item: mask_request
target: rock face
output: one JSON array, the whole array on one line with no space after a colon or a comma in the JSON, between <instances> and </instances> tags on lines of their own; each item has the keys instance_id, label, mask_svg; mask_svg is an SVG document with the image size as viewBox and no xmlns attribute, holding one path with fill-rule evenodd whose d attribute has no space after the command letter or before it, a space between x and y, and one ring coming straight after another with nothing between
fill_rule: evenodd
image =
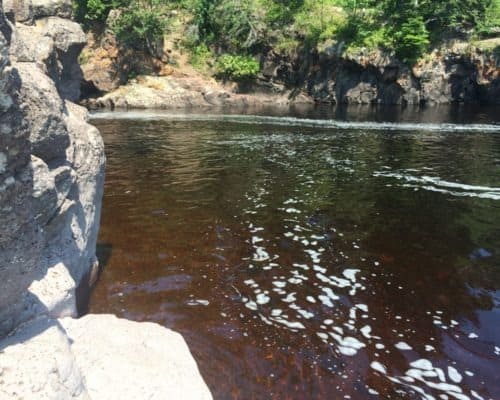
<instances>
[{"instance_id":1,"label":"rock face","mask_svg":"<svg viewBox=\"0 0 500 400\"><path fill-rule=\"evenodd\" d=\"M104 154L102 140L98 131L86 122L86 110L70 102L72 95L56 85L66 85L65 69L75 69L77 53L71 54L80 44L74 23L58 17L43 17L41 21L35 19L39 14L64 9L59 3L37 4L15 2L9 14L14 20L18 19L13 9L29 10L20 17L36 25L11 24L3 17L1 23L1 94L2 102L0 148L0 273L2 280L0 295L0 337L21 323L41 313L76 316L77 312L74 293L96 262L95 251L99 222L104 173ZM18 33L38 29L46 33L36 43L37 34ZM22 42L23 37L29 38L29 42Z\"/></svg>"},{"instance_id":2,"label":"rock face","mask_svg":"<svg viewBox=\"0 0 500 400\"><path fill-rule=\"evenodd\" d=\"M0 344L0 370L2 374L0 389L0 399L53 399L103 400L146 399L191 399L208 400L212 398L183 339L179 334L152 323L137 323L117 318L110 315L89 315L80 319L65 318L58 320L40 318L20 328L15 336L9 338ZM19 365L25 366L20 370Z\"/></svg>"},{"instance_id":3,"label":"rock face","mask_svg":"<svg viewBox=\"0 0 500 400\"><path fill-rule=\"evenodd\" d=\"M277 95L261 94L259 96L234 93L213 81L208 81L195 76L183 77L175 76L158 77L150 76L140 77L98 99L89 101L89 106L98 108L141 109L174 109L194 107L196 108L229 106L236 107L275 105L285 105L291 103L287 93ZM312 101L303 95L292 100L296 103L309 103Z\"/></svg>"},{"instance_id":4,"label":"rock face","mask_svg":"<svg viewBox=\"0 0 500 400\"><path fill-rule=\"evenodd\" d=\"M477 103L500 104L500 58L491 53L485 52L463 43L459 43L450 47L435 51L427 58L416 65L411 69L391 55L378 51L367 52L359 51L354 54L342 55L337 47L328 48L321 52L304 53L285 58L271 51L262 57L263 70L262 79L266 84L285 85L287 89L299 88L317 102L356 104L418 104Z\"/></svg>"},{"instance_id":5,"label":"rock face","mask_svg":"<svg viewBox=\"0 0 500 400\"><path fill-rule=\"evenodd\" d=\"M79 97L80 76L77 58L85 39L80 27L68 19L71 3L65 0L12 0L5 5L10 21L6 18L0 4L0 399L99 399L177 398L210 399L210 394L183 339L179 335L157 325L136 323L109 316L88 316L77 320L77 292L88 287L98 267L95 253L103 187L105 159L102 139L96 128L88 124L86 109L70 102Z\"/></svg>"},{"instance_id":6,"label":"rock face","mask_svg":"<svg viewBox=\"0 0 500 400\"><path fill-rule=\"evenodd\" d=\"M82 73L77 58L86 42L86 38L80 26L76 23L67 19L71 14L72 5L70 0L9 0L3 4L5 12L15 25L11 39L10 52L10 57L13 62L27 62L38 63L44 73L50 77L62 97L71 101L77 101L80 97L80 86L82 78Z\"/></svg>"},{"instance_id":7,"label":"rock face","mask_svg":"<svg viewBox=\"0 0 500 400\"><path fill-rule=\"evenodd\" d=\"M166 68L148 68L148 61L134 69L142 70L145 75L124 85L126 72L122 61L126 57L108 35L104 35L99 44L85 48L91 55L84 66L86 82L104 96L91 100L91 106L111 108L151 108L172 109L184 107L236 106L262 104L319 103L344 104L436 104L463 103L500 104L500 58L493 53L462 43L434 52L411 69L392 55L378 51L343 54L338 47L327 48L321 52L304 52L286 56L271 51L261 55L261 73L256 82L245 87L228 88L192 73L183 75L181 70L171 69L166 76Z\"/></svg>"}]
</instances>

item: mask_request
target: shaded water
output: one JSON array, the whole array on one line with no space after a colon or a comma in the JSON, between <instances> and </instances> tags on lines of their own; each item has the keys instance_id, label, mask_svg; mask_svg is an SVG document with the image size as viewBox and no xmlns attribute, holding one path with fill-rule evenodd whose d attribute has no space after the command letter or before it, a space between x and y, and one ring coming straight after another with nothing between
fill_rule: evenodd
<instances>
[{"instance_id":1,"label":"shaded water","mask_svg":"<svg viewBox=\"0 0 500 400\"><path fill-rule=\"evenodd\" d=\"M314 119L329 115L315 111L303 114L309 121L229 116L168 116L157 114L102 115L94 121L104 135L108 160L99 254L105 267L91 300L91 312L109 312L138 321L154 321L183 333L216 399L386 399L500 399L500 125L493 125L495 112L466 117L462 112L371 115L364 118L393 122L402 120L407 125L323 123ZM346 119L364 120L356 112ZM449 122L472 125L435 125Z\"/></svg>"}]
</instances>

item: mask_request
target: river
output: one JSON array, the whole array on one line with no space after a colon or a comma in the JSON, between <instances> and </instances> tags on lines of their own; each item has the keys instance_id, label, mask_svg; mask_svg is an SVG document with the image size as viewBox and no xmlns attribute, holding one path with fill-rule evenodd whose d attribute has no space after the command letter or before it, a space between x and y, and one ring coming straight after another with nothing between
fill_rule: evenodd
<instances>
[{"instance_id":1,"label":"river","mask_svg":"<svg viewBox=\"0 0 500 400\"><path fill-rule=\"evenodd\" d=\"M442 107L425 111L369 108L290 110L256 110L261 116L230 114L140 112L95 114L92 121L103 133L108 161L98 254L104 268L90 301L90 312L112 314L138 321L154 321L183 334L215 399L500 399L500 109L470 110Z\"/></svg>"}]
</instances>

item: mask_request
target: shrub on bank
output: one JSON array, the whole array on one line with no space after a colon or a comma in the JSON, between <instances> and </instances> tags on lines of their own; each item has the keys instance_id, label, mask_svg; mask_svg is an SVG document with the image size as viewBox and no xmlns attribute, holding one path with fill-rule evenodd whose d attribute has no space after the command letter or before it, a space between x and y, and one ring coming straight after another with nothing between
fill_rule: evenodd
<instances>
[{"instance_id":1,"label":"shrub on bank","mask_svg":"<svg viewBox=\"0 0 500 400\"><path fill-rule=\"evenodd\" d=\"M256 78L260 70L260 65L253 57L240 55L223 55L216 61L216 74L222 78L240 81L250 80Z\"/></svg>"}]
</instances>

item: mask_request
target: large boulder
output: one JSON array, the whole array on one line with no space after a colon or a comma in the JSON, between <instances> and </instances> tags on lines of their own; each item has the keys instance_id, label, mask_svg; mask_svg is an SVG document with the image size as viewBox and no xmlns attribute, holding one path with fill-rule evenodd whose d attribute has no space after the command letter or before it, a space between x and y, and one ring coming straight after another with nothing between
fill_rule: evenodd
<instances>
[{"instance_id":1,"label":"large boulder","mask_svg":"<svg viewBox=\"0 0 500 400\"><path fill-rule=\"evenodd\" d=\"M48 75L55 85L61 97L73 101L79 100L82 77L82 72L78 60L78 56L87 41L80 25L70 20L58 17L42 17L35 20L32 25L17 23L12 36L12 43L10 47L10 57L12 61L21 63L26 62L40 64L43 68L42 72Z\"/></svg>"},{"instance_id":2,"label":"large boulder","mask_svg":"<svg viewBox=\"0 0 500 400\"><path fill-rule=\"evenodd\" d=\"M13 336L0 343L0 372L1 376L0 399L51 400L74 400L179 399L208 400L212 397L182 336L153 323L136 323L108 315L89 315L78 320L69 318L58 319L40 318L20 327Z\"/></svg>"},{"instance_id":3,"label":"large boulder","mask_svg":"<svg viewBox=\"0 0 500 400\"><path fill-rule=\"evenodd\" d=\"M45 17L36 20L34 25L9 24L0 9L0 241L0 338L21 323L41 314L77 316L75 293L78 286L84 284L96 263L95 254L104 176L104 152L102 140L97 130L86 122L86 110L62 98L57 86L64 81L66 65L78 65L77 57L85 38L78 25L58 17ZM51 77L50 60L56 60L56 68L62 68L61 73ZM42 2L29 2L29 9L39 10ZM23 8L25 3L14 1L13 6ZM55 7L46 12L57 12Z\"/></svg>"},{"instance_id":4,"label":"large boulder","mask_svg":"<svg viewBox=\"0 0 500 400\"><path fill-rule=\"evenodd\" d=\"M11 20L28 24L33 23L36 19L44 17L53 16L64 18L70 18L72 14L72 4L71 0L4 0L3 7L5 14L8 15Z\"/></svg>"},{"instance_id":5,"label":"large boulder","mask_svg":"<svg viewBox=\"0 0 500 400\"><path fill-rule=\"evenodd\" d=\"M87 391L92 399L106 400L141 399L161 400L166 399L211 399L212 397L198 370L197 366L182 336L177 333L153 323L137 323L118 318L111 315L89 315L78 320L67 318L60 320L61 325L72 342L72 350L77 364L84 373Z\"/></svg>"}]
</instances>

